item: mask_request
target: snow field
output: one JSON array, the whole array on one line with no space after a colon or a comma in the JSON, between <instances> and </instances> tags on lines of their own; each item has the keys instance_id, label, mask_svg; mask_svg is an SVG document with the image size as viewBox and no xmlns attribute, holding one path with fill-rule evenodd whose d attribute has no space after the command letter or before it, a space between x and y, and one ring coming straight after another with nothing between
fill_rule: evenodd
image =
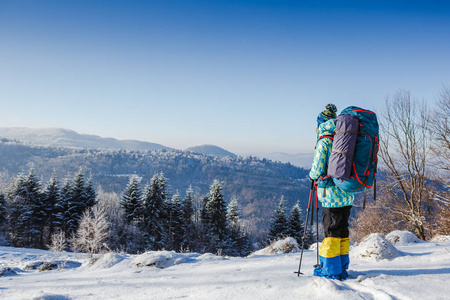
<instances>
[{"instance_id":1,"label":"snow field","mask_svg":"<svg viewBox=\"0 0 450 300\"><path fill-rule=\"evenodd\" d=\"M17 270L17 275L10 274L0 277L0 299L31 299L54 300L83 299L272 299L382 299L406 300L417 299L447 299L450 294L450 241L422 242L418 243L410 242L395 246L381 236L373 235L351 249L350 279L342 282L312 276L313 266L316 262L316 251L305 250L302 265L303 276L294 274L298 267L300 253L265 255L255 255L244 258L226 258L208 254L187 253L183 254L166 251L148 252L141 255L132 255L109 253L99 257L95 262L81 254L67 253L55 253L48 251L7 247L0 247L0 269L8 267ZM36 270L24 270L25 266L38 262L49 262L52 261L67 261L65 269L40 272ZM388 243L397 250L397 255L386 259L381 246ZM358 254L375 252L377 257L363 256ZM382 249L376 253L373 249Z\"/></svg>"}]
</instances>

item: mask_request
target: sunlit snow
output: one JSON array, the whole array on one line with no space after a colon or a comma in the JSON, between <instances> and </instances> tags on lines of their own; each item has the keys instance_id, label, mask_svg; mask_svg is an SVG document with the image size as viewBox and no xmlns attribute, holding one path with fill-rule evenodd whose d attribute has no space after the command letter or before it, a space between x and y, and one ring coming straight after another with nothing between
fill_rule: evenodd
<instances>
[{"instance_id":1,"label":"sunlit snow","mask_svg":"<svg viewBox=\"0 0 450 300\"><path fill-rule=\"evenodd\" d=\"M402 242L394 246L385 238L375 234L351 249L350 279L341 282L312 276L313 266L316 262L316 252L312 250L305 250L303 258L302 269L303 274L299 278L294 272L298 267L300 253L264 255L255 255L245 258L219 257L212 254L180 253L165 251L144 253L140 255L109 253L90 259L79 253L56 253L48 251L8 247L0 247L0 299L45 299L49 300L82 299L269 299L415 299L446 299L450 293L450 240L441 236L439 241L425 242ZM47 271L38 270L45 262L55 267ZM402 238L409 234L395 233Z\"/></svg>"}]
</instances>

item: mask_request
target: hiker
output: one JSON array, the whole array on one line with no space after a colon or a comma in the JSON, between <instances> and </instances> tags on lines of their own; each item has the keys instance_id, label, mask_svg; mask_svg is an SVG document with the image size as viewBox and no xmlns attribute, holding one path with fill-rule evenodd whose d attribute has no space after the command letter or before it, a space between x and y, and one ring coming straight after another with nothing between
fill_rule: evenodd
<instances>
[{"instance_id":1,"label":"hiker","mask_svg":"<svg viewBox=\"0 0 450 300\"><path fill-rule=\"evenodd\" d=\"M317 118L318 127L317 129L318 139L315 152L313 164L309 175L311 179L316 182L317 186L318 199L322 204L322 214L325 237L320 248L319 255L320 266L315 266L314 275L334 279L342 280L348 278L349 254L349 239L348 220L354 199L353 193L346 192L337 187L330 176L327 176L327 170L329 158L332 150L333 138L335 132L336 126L335 122L337 109L334 104L328 104L323 112L321 112Z\"/></svg>"}]
</instances>

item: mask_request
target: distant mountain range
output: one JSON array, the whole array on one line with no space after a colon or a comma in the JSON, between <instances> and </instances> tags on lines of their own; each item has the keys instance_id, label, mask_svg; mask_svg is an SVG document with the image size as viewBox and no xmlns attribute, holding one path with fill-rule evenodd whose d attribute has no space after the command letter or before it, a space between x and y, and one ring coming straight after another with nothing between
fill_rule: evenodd
<instances>
[{"instance_id":1,"label":"distant mountain range","mask_svg":"<svg viewBox=\"0 0 450 300\"><path fill-rule=\"evenodd\" d=\"M28 144L41 146L68 147L77 147L93 149L105 149L128 150L142 151L163 150L171 151L176 149L169 147L160 144L135 140L119 140L112 138L106 138L95 135L84 134L80 134L72 130L60 128L45 128L37 129L21 127L0 127L0 137L17 140ZM291 154L278 152L274 153L267 153L259 152L235 154L220 147L213 145L202 145L184 149L186 151L214 156L223 157L229 156L234 158L238 156L254 156L284 163L291 163L292 165L309 168L313 157L313 153L305 154L300 153L296 154Z\"/></svg>"},{"instance_id":2,"label":"distant mountain range","mask_svg":"<svg viewBox=\"0 0 450 300\"><path fill-rule=\"evenodd\" d=\"M159 144L134 140L119 140L112 138L104 138L96 135L80 134L72 130L57 128L46 128L38 129L15 127L8 128L0 127L0 136L9 139L13 139L34 145L45 146L82 147L80 148L101 149L111 149L134 150L140 151L163 150L174 150L173 148L167 147Z\"/></svg>"}]
</instances>

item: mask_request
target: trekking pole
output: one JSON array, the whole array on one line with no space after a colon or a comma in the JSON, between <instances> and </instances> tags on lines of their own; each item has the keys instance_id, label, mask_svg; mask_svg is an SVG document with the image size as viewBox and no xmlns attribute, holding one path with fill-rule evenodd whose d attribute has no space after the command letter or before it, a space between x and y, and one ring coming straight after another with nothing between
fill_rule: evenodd
<instances>
[{"instance_id":1,"label":"trekking pole","mask_svg":"<svg viewBox=\"0 0 450 300\"><path fill-rule=\"evenodd\" d=\"M309 215L312 199L312 195L314 194L315 186L314 181L311 181L311 186L308 205L307 212L307 214L305 222L304 234L302 240L302 244L301 253L298 271L293 273L296 273L298 276L303 273L300 272L304 248L306 236L307 228L308 227Z\"/></svg>"},{"instance_id":2,"label":"trekking pole","mask_svg":"<svg viewBox=\"0 0 450 300\"><path fill-rule=\"evenodd\" d=\"M318 198L317 189L316 192L316 229L316 244L317 260L317 264L313 267L315 268L319 266L320 266L319 257L319 213Z\"/></svg>"},{"instance_id":3,"label":"trekking pole","mask_svg":"<svg viewBox=\"0 0 450 300\"><path fill-rule=\"evenodd\" d=\"M316 194L316 188L314 185L314 191L312 197L313 197L311 201L311 224L310 222L311 228L312 228L314 220L314 198Z\"/></svg>"}]
</instances>

